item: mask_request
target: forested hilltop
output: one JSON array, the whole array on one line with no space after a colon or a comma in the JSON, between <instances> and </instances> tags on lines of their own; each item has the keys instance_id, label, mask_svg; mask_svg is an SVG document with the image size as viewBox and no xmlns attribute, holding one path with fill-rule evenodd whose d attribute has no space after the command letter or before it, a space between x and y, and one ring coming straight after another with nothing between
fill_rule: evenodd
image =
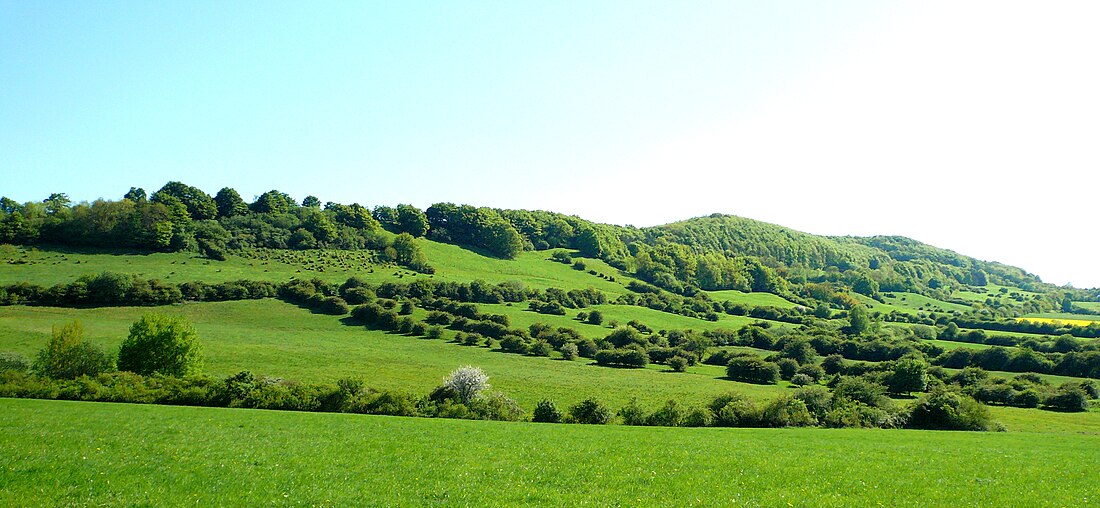
<instances>
[{"instance_id":1,"label":"forested hilltop","mask_svg":"<svg viewBox=\"0 0 1100 508\"><path fill-rule=\"evenodd\" d=\"M300 202L275 189L246 202L233 188L223 188L213 195L180 182L170 182L149 196L141 188L131 188L121 199L74 203L64 193L55 193L40 202L19 203L6 197L0 199L0 243L124 248L152 251L194 251L213 259L224 259L235 251L259 248L308 250L337 249L371 251L378 261L391 262L430 274L431 264L412 239L419 237L470 247L486 255L510 260L525 250L572 249L582 257L599 259L656 287L689 298L702 291L731 290L775 293L809 306L821 303L844 310L859 302L857 295L881 301L885 293L910 292L950 301L953 293L966 287L1005 286L1042 294L985 309L987 314L1005 317L1059 309L1064 301L1096 301L1097 292L1056 287L1019 268L982 261L902 237L830 237L813 235L746 218L717 214L654 227L638 228L595 223L578 217L544 211L506 210L438 202L425 210L409 205L372 207L326 202L309 195Z\"/></svg>"}]
</instances>

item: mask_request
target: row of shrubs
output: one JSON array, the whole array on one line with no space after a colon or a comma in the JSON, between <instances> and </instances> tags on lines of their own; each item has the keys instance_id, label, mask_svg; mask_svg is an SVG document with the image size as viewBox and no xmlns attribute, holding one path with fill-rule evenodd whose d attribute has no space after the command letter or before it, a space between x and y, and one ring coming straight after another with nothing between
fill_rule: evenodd
<instances>
[{"instance_id":1,"label":"row of shrubs","mask_svg":"<svg viewBox=\"0 0 1100 508\"><path fill-rule=\"evenodd\" d=\"M984 406L966 395L943 389L924 395L908 406L899 406L888 401L874 400L868 403L864 394L856 390L831 392L821 386L801 388L792 394L762 403L734 393L719 396L702 406L686 406L673 399L650 413L633 400L616 412L596 399L587 399L562 411L552 401L544 400L537 405L532 416L532 421L552 423L607 424L618 421L626 425L704 427L856 427L905 428L982 431L999 429Z\"/></svg>"},{"instance_id":2,"label":"row of shrubs","mask_svg":"<svg viewBox=\"0 0 1100 508\"><path fill-rule=\"evenodd\" d=\"M509 398L499 393L465 393L446 382L427 396L416 396L405 392L367 388L359 379L345 379L333 384L306 384L253 375L247 371L222 379L201 376L181 377L115 372L61 381L11 370L0 373L0 397L10 397L285 410L514 421L527 420L527 414ZM537 422L561 422L595 424L611 423L617 416L626 425L748 427L786 427L791 426L919 428L965 430L989 430L994 428L986 409L967 396L943 390L925 395L908 407L869 405L855 392L831 392L821 387L808 387L786 396L763 403L735 394L717 397L704 407L691 407L672 401L649 413L633 402L614 412L596 399L588 399L561 412L549 400L537 404L531 419Z\"/></svg>"}]
</instances>

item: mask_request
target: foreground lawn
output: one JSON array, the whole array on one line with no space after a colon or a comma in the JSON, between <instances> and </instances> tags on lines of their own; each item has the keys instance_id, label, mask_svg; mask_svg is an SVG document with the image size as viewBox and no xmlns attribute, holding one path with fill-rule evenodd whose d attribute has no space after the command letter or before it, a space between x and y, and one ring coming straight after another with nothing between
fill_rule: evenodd
<instances>
[{"instance_id":1,"label":"foreground lawn","mask_svg":"<svg viewBox=\"0 0 1100 508\"><path fill-rule=\"evenodd\" d=\"M95 505L192 505L205 506L316 505L320 506L383 505L816 506L1039 506L1079 506L1095 500L1095 468L1100 435L796 429L698 429L528 424L139 405L0 399L0 506Z\"/></svg>"}]
</instances>

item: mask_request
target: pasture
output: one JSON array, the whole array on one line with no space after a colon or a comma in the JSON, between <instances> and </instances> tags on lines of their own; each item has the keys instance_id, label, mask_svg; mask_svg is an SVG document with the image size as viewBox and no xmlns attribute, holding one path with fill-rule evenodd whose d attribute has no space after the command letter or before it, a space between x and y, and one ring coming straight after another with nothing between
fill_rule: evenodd
<instances>
[{"instance_id":1,"label":"pasture","mask_svg":"<svg viewBox=\"0 0 1100 508\"><path fill-rule=\"evenodd\" d=\"M300 505L323 506L372 505L492 505L861 506L917 506L971 504L981 506L1083 506L1094 500L1097 435L866 430L674 428L534 424L120 404L0 399L1 504L7 506L85 505Z\"/></svg>"}]
</instances>

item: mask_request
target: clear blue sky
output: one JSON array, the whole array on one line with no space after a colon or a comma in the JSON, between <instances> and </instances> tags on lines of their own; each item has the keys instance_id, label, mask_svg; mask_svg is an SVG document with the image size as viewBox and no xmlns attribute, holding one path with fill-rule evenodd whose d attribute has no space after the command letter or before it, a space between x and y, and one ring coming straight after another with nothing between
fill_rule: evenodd
<instances>
[{"instance_id":1,"label":"clear blue sky","mask_svg":"<svg viewBox=\"0 0 1100 508\"><path fill-rule=\"evenodd\" d=\"M174 179L214 192L228 185L248 199L273 188L301 197L367 205L448 201L498 207L548 209L606 222L652 225L715 212L738 214L821 234L900 234L971 255L1021 266L1051 282L1100 287L1094 206L1099 167L1098 9L1088 2L1045 5L1005 2L411 2L0 2L0 193L19 201L40 200L52 192L66 192L76 200L117 199L133 185L151 192Z\"/></svg>"}]
</instances>

